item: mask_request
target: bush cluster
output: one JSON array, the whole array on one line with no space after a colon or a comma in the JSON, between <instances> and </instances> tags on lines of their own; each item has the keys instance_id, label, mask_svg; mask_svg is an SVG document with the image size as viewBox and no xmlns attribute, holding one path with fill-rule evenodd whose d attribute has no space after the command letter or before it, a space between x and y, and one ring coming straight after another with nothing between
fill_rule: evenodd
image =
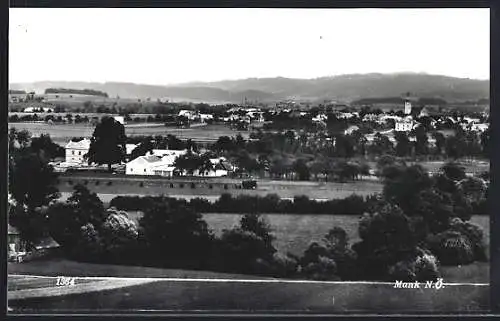
<instances>
[{"instance_id":1,"label":"bush cluster","mask_svg":"<svg viewBox=\"0 0 500 321\"><path fill-rule=\"evenodd\" d=\"M265 196L257 196L243 195L233 196L230 194L226 193L221 195L219 199L212 203L205 199L201 198L196 198L185 202L191 207L198 212L207 213L235 213L239 214L252 213L272 213L295 214L331 214L354 215L360 215L365 212L370 201L358 195L352 195L342 199L334 199L326 201L318 201L309 199L307 196L296 196L293 200L281 199L277 194L269 194ZM117 196L111 200L110 205L123 210L141 210L148 207L152 202L161 197L151 196Z\"/></svg>"}]
</instances>

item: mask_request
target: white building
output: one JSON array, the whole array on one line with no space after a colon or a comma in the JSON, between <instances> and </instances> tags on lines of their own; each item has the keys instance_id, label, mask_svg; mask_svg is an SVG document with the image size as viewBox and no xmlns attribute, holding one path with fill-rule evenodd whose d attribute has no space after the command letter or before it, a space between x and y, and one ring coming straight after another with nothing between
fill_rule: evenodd
<instances>
[{"instance_id":1,"label":"white building","mask_svg":"<svg viewBox=\"0 0 500 321\"><path fill-rule=\"evenodd\" d=\"M200 114L199 117L200 115L200 120L203 122L205 122L209 120L213 120L213 118L214 118L212 114Z\"/></svg>"},{"instance_id":2,"label":"white building","mask_svg":"<svg viewBox=\"0 0 500 321\"><path fill-rule=\"evenodd\" d=\"M359 127L355 125L351 126L350 126L345 130L344 131L344 135L350 135L354 132L360 129L359 128Z\"/></svg>"},{"instance_id":3,"label":"white building","mask_svg":"<svg viewBox=\"0 0 500 321\"><path fill-rule=\"evenodd\" d=\"M482 132L486 131L489 127L489 124L487 123L474 123L470 124L470 130L474 131L478 131Z\"/></svg>"},{"instance_id":4,"label":"white building","mask_svg":"<svg viewBox=\"0 0 500 321\"><path fill-rule=\"evenodd\" d=\"M133 152L132 151L139 145L133 144L127 144L125 145L126 149L126 154L129 155Z\"/></svg>"},{"instance_id":5,"label":"white building","mask_svg":"<svg viewBox=\"0 0 500 321\"><path fill-rule=\"evenodd\" d=\"M194 120L198 118L200 116L198 116L196 111L188 110L180 110L178 114L179 118L181 116L188 118L190 120Z\"/></svg>"},{"instance_id":6,"label":"white building","mask_svg":"<svg viewBox=\"0 0 500 321\"><path fill-rule=\"evenodd\" d=\"M324 122L328 119L327 115L320 113L318 114L314 117L312 119L313 122Z\"/></svg>"},{"instance_id":7,"label":"white building","mask_svg":"<svg viewBox=\"0 0 500 321\"><path fill-rule=\"evenodd\" d=\"M24 109L23 110L24 113L43 112L48 113L53 112L53 109L48 107L28 107Z\"/></svg>"},{"instance_id":8,"label":"white building","mask_svg":"<svg viewBox=\"0 0 500 321\"><path fill-rule=\"evenodd\" d=\"M412 106L411 102L409 100L405 100L404 107L404 113L407 115L411 114Z\"/></svg>"},{"instance_id":9,"label":"white building","mask_svg":"<svg viewBox=\"0 0 500 321\"><path fill-rule=\"evenodd\" d=\"M125 121L124 116L114 116L113 118L118 122L122 124L123 126L125 123Z\"/></svg>"},{"instance_id":10,"label":"white building","mask_svg":"<svg viewBox=\"0 0 500 321\"><path fill-rule=\"evenodd\" d=\"M88 152L90 147L91 140L86 138L77 142L71 141L65 146L65 150L66 154L65 161L66 163L77 164L82 164L85 162L84 157Z\"/></svg>"},{"instance_id":11,"label":"white building","mask_svg":"<svg viewBox=\"0 0 500 321\"><path fill-rule=\"evenodd\" d=\"M149 175L172 176L175 169L173 165L178 156L185 154L188 150L166 150L154 149L153 151L144 156L137 157L126 164L126 169L125 171L126 175Z\"/></svg>"},{"instance_id":12,"label":"white building","mask_svg":"<svg viewBox=\"0 0 500 321\"><path fill-rule=\"evenodd\" d=\"M401 132L403 131L407 132L410 131L415 128L415 123L410 119L403 119L405 120L396 121L395 124L395 131Z\"/></svg>"},{"instance_id":13,"label":"white building","mask_svg":"<svg viewBox=\"0 0 500 321\"><path fill-rule=\"evenodd\" d=\"M170 158L166 158L153 155L146 156L141 156L127 163L125 171L126 175L144 175L148 176L161 174L168 169L166 168L172 167L172 162ZM167 175L167 173L163 176L171 176L173 172L173 168Z\"/></svg>"}]
</instances>

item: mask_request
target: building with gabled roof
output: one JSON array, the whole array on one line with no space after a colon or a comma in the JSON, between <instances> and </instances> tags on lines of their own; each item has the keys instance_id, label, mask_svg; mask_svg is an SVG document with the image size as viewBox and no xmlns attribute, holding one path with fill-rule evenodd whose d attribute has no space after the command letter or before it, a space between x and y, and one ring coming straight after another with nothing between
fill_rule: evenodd
<instances>
[{"instance_id":1,"label":"building with gabled roof","mask_svg":"<svg viewBox=\"0 0 500 321\"><path fill-rule=\"evenodd\" d=\"M90 139L85 138L79 141L71 141L66 144L65 149L65 162L72 164L81 164L85 162L84 156L89 152L91 142Z\"/></svg>"}]
</instances>

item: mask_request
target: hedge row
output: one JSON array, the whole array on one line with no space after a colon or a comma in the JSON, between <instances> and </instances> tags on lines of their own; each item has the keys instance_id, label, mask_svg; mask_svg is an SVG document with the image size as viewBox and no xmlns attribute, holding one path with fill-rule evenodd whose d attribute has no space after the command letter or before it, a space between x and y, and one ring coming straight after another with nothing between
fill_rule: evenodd
<instances>
[{"instance_id":1,"label":"hedge row","mask_svg":"<svg viewBox=\"0 0 500 321\"><path fill-rule=\"evenodd\" d=\"M272 213L295 214L332 214L355 215L361 215L367 210L370 200L358 195L352 195L343 199L334 199L326 201L318 201L310 199L306 196L296 196L293 200L281 199L277 194L269 194L265 196L255 196L243 195L233 196L229 194L222 194L219 199L212 203L203 198L196 198L185 202L196 211L204 213L216 212L219 213L235 213L239 214L248 213ZM153 201L161 199L161 196L156 197L148 196L117 196L111 200L110 205L122 210L143 210L149 206Z\"/></svg>"}]
</instances>

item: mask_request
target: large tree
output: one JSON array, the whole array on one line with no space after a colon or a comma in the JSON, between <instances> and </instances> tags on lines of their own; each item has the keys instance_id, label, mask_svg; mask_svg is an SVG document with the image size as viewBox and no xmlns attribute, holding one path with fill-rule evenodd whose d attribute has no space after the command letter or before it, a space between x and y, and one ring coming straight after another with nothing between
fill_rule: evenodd
<instances>
[{"instance_id":1,"label":"large tree","mask_svg":"<svg viewBox=\"0 0 500 321\"><path fill-rule=\"evenodd\" d=\"M46 213L46 206L60 196L56 186L57 182L57 174L53 172L53 167L48 165L47 161L41 154L34 151L29 146L30 142L29 133L23 132L11 131L9 137L10 142L9 157L9 192L14 204L9 209L9 224L19 229L22 239L27 242L28 247L32 246L42 237L46 235L47 230Z\"/></svg>"},{"instance_id":2,"label":"large tree","mask_svg":"<svg viewBox=\"0 0 500 321\"><path fill-rule=\"evenodd\" d=\"M109 117L103 117L100 123L96 127L93 134L89 151L87 155L88 161L89 163L106 164L108 165L108 170L111 171L111 164L121 163L124 160L126 151L125 147L126 139L124 126L113 118Z\"/></svg>"}]
</instances>

